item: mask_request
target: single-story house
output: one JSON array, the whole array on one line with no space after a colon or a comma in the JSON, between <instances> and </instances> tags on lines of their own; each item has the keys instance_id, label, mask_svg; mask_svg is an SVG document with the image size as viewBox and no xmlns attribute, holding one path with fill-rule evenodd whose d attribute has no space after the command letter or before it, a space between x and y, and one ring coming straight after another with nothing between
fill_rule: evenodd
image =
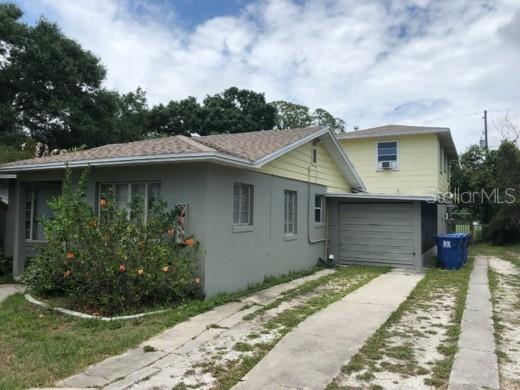
<instances>
[{"instance_id":1,"label":"single-story house","mask_svg":"<svg viewBox=\"0 0 520 390\"><path fill-rule=\"evenodd\" d=\"M20 276L26 263L45 241L39 218L50 213L46 201L60 193L66 162L77 178L82 168L91 167L87 197L90 202L97 207L100 195L109 188L115 193L118 201L126 204L136 192L148 196L159 194L170 206L187 205L187 231L200 241L205 252L201 267L204 289L207 295L236 290L263 279L266 275L277 275L312 266L320 259L332 255L340 261L354 247L393 244L384 237L399 232L395 240L403 244L400 252L389 248L391 264L421 270L425 259L424 254L431 251L436 228L437 206L430 197L388 198L383 206L369 196L360 176L334 134L328 129L312 127L299 129L276 130L194 137L177 136L111 145L59 155L15 162L0 166L0 173L17 176L9 181L9 205L7 217L6 254L13 256L13 273ZM359 234L372 225L372 220L382 219L392 222L377 234Z\"/></svg>"}]
</instances>

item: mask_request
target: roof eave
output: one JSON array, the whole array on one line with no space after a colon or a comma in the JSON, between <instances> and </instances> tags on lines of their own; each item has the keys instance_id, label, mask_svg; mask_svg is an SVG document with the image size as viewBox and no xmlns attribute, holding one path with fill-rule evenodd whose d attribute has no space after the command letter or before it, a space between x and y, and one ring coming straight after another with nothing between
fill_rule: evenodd
<instances>
[{"instance_id":1,"label":"roof eave","mask_svg":"<svg viewBox=\"0 0 520 390\"><path fill-rule=\"evenodd\" d=\"M142 165L162 163L211 161L231 165L245 167L254 167L254 163L250 161L216 152L203 152L199 153L171 154L166 155L122 157L99 159L70 161L48 162L46 163L13 165L5 167L0 167L0 173L4 172L6 173L62 169L66 166L73 168L88 167L88 166L99 167L104 167L128 165Z\"/></svg>"}]
</instances>

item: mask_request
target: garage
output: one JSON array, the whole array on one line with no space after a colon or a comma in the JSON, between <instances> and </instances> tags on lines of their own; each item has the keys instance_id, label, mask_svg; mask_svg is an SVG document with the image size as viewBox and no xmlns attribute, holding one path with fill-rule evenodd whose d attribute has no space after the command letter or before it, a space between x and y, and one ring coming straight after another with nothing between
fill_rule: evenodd
<instances>
[{"instance_id":1,"label":"garage","mask_svg":"<svg viewBox=\"0 0 520 390\"><path fill-rule=\"evenodd\" d=\"M384 265L399 268L420 270L425 266L429 265L436 253L435 236L439 233L437 224L438 206L431 197L394 195L363 193L350 193L346 194L327 194L327 221L328 235L326 255L334 257L338 264Z\"/></svg>"},{"instance_id":2,"label":"garage","mask_svg":"<svg viewBox=\"0 0 520 390\"><path fill-rule=\"evenodd\" d=\"M339 208L339 245L338 262L343 263L372 264L384 265L388 264L405 268L414 268L414 256L413 203L376 204L372 203L340 203Z\"/></svg>"}]
</instances>

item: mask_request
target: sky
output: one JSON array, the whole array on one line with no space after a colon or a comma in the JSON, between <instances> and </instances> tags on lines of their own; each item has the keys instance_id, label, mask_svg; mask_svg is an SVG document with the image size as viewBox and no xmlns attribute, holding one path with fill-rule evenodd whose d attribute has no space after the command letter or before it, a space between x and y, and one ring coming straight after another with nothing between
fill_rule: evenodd
<instances>
[{"instance_id":1,"label":"sky","mask_svg":"<svg viewBox=\"0 0 520 390\"><path fill-rule=\"evenodd\" d=\"M24 20L32 25L42 15L59 25L64 33L98 56L108 71L106 86L126 93L140 86L146 90L150 105L191 96L199 98L220 92L231 86L263 92L268 101L286 100L316 108L321 107L346 121L348 130L388 124L399 124L450 127L459 152L480 140L483 130L482 110L488 110L490 146L497 146L504 135L503 124L506 115L520 126L520 0L182 0L15 0L16 4L25 12Z\"/></svg>"}]
</instances>

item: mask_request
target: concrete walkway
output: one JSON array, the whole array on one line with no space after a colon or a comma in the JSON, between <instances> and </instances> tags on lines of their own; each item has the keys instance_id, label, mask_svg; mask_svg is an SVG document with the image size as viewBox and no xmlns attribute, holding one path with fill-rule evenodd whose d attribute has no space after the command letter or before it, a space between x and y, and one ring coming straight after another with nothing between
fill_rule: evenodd
<instances>
[{"instance_id":1,"label":"concrete walkway","mask_svg":"<svg viewBox=\"0 0 520 390\"><path fill-rule=\"evenodd\" d=\"M249 296L238 302L233 302L219 306L212 310L193 317L189 320L181 323L144 342L139 346L122 354L108 358L101 362L91 366L82 372L56 383L57 387L74 388L81 388L100 387L119 390L127 388L149 376L157 374L158 369L152 366L159 361L168 360L183 348L193 348L193 344L211 337L217 337L226 328L232 327L240 322L244 316L259 309L260 305L266 305L278 298L282 292L291 290L307 282L334 272L333 270L322 270L314 274L272 287L258 292ZM143 352L143 346L149 346L154 348L154 352ZM223 327L215 329L209 326L215 324ZM248 308L244 309L247 304Z\"/></svg>"},{"instance_id":2,"label":"concrete walkway","mask_svg":"<svg viewBox=\"0 0 520 390\"><path fill-rule=\"evenodd\" d=\"M0 284L0 303L4 300L11 295L15 294L15 293L23 291L23 287L19 285L15 284Z\"/></svg>"},{"instance_id":3,"label":"concrete walkway","mask_svg":"<svg viewBox=\"0 0 520 390\"><path fill-rule=\"evenodd\" d=\"M284 337L234 388L235 390L276 389L323 389L340 371L341 367L355 355L369 337L379 328L407 297L419 281L423 278L422 274L407 273L403 271L393 271L378 277L342 299L303 321L291 332Z\"/></svg>"},{"instance_id":4,"label":"concrete walkway","mask_svg":"<svg viewBox=\"0 0 520 390\"><path fill-rule=\"evenodd\" d=\"M461 332L458 343L458 347L449 381L448 390L471 389L499 389L499 377L492 317L492 311L491 296L488 283L488 258L478 255L475 260L474 267L470 277L465 309L461 325Z\"/></svg>"}]
</instances>

